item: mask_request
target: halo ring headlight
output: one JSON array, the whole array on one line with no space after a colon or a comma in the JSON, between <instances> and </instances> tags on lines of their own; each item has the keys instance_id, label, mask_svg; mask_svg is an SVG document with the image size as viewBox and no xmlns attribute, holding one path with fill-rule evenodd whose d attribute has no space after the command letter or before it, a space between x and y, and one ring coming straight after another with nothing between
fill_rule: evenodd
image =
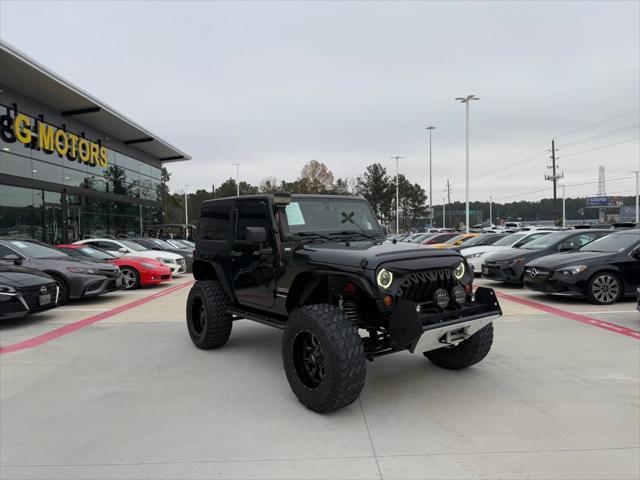
<instances>
[{"instance_id":1,"label":"halo ring headlight","mask_svg":"<svg viewBox=\"0 0 640 480\"><path fill-rule=\"evenodd\" d=\"M464 262L461 262L461 263L457 265L455 269L453 271L454 277L458 280L459 280L464 276L465 272L465 266Z\"/></svg>"},{"instance_id":2,"label":"halo ring headlight","mask_svg":"<svg viewBox=\"0 0 640 480\"><path fill-rule=\"evenodd\" d=\"M376 278L379 287L386 289L392 284L393 280L393 273L383 268L378 273Z\"/></svg>"}]
</instances>

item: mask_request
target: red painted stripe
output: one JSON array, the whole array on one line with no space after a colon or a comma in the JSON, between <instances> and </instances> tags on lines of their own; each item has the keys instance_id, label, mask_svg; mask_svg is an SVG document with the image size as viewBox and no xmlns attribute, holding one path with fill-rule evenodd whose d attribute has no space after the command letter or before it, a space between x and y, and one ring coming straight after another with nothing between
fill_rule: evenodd
<instances>
[{"instance_id":1,"label":"red painted stripe","mask_svg":"<svg viewBox=\"0 0 640 480\"><path fill-rule=\"evenodd\" d=\"M537 302L532 300L525 299L512 295L496 291L496 295L500 298L544 311L548 313L587 324L640 340L640 332L629 328L604 321L595 319L584 315L564 310Z\"/></svg>"},{"instance_id":2,"label":"red painted stripe","mask_svg":"<svg viewBox=\"0 0 640 480\"><path fill-rule=\"evenodd\" d=\"M192 285L195 281L188 281L126 304L119 306L107 311L61 327L40 335L9 346L0 348L0 355L26 349L35 347L64 335L71 333L92 324L111 317L162 297Z\"/></svg>"}]
</instances>

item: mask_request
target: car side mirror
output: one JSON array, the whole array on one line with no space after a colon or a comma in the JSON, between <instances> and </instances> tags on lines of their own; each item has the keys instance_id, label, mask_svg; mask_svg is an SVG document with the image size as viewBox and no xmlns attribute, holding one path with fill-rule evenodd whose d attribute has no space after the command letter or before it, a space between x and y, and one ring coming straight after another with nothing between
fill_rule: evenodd
<instances>
[{"instance_id":1,"label":"car side mirror","mask_svg":"<svg viewBox=\"0 0 640 480\"><path fill-rule=\"evenodd\" d=\"M640 260L640 249L636 249L632 254L632 257L638 260Z\"/></svg>"},{"instance_id":2,"label":"car side mirror","mask_svg":"<svg viewBox=\"0 0 640 480\"><path fill-rule=\"evenodd\" d=\"M265 227L246 227L246 242L252 245L259 245L265 243L267 239L267 233Z\"/></svg>"},{"instance_id":3,"label":"car side mirror","mask_svg":"<svg viewBox=\"0 0 640 480\"><path fill-rule=\"evenodd\" d=\"M124 254L130 253L128 252L130 251L126 248L122 247L118 249L118 252Z\"/></svg>"},{"instance_id":4,"label":"car side mirror","mask_svg":"<svg viewBox=\"0 0 640 480\"><path fill-rule=\"evenodd\" d=\"M18 265L22 263L22 258L15 254L8 254L2 257L3 261L15 263L13 264Z\"/></svg>"}]
</instances>

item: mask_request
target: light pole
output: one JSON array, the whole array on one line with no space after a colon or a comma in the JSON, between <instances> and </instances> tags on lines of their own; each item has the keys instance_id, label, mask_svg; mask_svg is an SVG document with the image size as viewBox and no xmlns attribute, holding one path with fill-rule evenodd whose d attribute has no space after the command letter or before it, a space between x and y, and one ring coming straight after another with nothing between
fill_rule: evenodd
<instances>
[{"instance_id":1,"label":"light pole","mask_svg":"<svg viewBox=\"0 0 640 480\"><path fill-rule=\"evenodd\" d=\"M399 234L399 159L404 158L400 156L394 156L389 158L396 160L396 234Z\"/></svg>"},{"instance_id":2,"label":"light pole","mask_svg":"<svg viewBox=\"0 0 640 480\"><path fill-rule=\"evenodd\" d=\"M630 172L635 174L636 182L636 191L635 214L635 222L638 223L640 222L640 197L639 193L640 187L640 170Z\"/></svg>"},{"instance_id":3,"label":"light pole","mask_svg":"<svg viewBox=\"0 0 640 480\"><path fill-rule=\"evenodd\" d=\"M185 185L184 193L185 213L185 225L188 225L188 196L187 189L189 186L190 185Z\"/></svg>"},{"instance_id":4,"label":"light pole","mask_svg":"<svg viewBox=\"0 0 640 480\"><path fill-rule=\"evenodd\" d=\"M239 177L239 170L240 164L238 163L231 164L235 166L236 166L236 184L237 196L240 196Z\"/></svg>"},{"instance_id":5,"label":"light pole","mask_svg":"<svg viewBox=\"0 0 640 480\"><path fill-rule=\"evenodd\" d=\"M464 104L466 108L466 221L465 219L466 227L466 233L469 233L469 166L469 107L470 101L475 100L479 100L479 98L474 95L469 95L465 97L458 97L454 99Z\"/></svg>"},{"instance_id":6,"label":"light pole","mask_svg":"<svg viewBox=\"0 0 640 480\"><path fill-rule=\"evenodd\" d=\"M489 203L489 227L491 227L493 226L492 219L492 196L490 196Z\"/></svg>"},{"instance_id":7,"label":"light pole","mask_svg":"<svg viewBox=\"0 0 640 480\"><path fill-rule=\"evenodd\" d=\"M565 188L565 184L562 184L562 225L564 229L566 226L566 199Z\"/></svg>"},{"instance_id":8,"label":"light pole","mask_svg":"<svg viewBox=\"0 0 640 480\"><path fill-rule=\"evenodd\" d=\"M429 202L430 220L430 224L433 225L433 216L432 193L432 132L435 128L434 126L430 126L425 129L429 132Z\"/></svg>"}]
</instances>

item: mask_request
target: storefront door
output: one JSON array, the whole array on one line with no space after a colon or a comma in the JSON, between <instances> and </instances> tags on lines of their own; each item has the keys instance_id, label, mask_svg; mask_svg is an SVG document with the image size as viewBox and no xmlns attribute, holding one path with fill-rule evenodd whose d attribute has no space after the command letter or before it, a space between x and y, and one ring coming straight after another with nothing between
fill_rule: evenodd
<instances>
[{"instance_id":1,"label":"storefront door","mask_svg":"<svg viewBox=\"0 0 640 480\"><path fill-rule=\"evenodd\" d=\"M81 210L81 206L77 205L73 205L67 204L66 209L66 235L65 242L72 243L81 239L82 239Z\"/></svg>"},{"instance_id":2,"label":"storefront door","mask_svg":"<svg viewBox=\"0 0 640 480\"><path fill-rule=\"evenodd\" d=\"M58 204L54 204L44 203L44 238L45 242L53 244L61 243L63 241L62 236L62 206Z\"/></svg>"}]
</instances>

